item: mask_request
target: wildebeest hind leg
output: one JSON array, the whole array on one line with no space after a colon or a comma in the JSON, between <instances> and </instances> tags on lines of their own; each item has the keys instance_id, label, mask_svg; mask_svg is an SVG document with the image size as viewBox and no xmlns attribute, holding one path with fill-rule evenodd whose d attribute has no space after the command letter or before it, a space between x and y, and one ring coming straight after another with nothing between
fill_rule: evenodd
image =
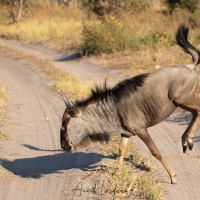
<instances>
[{"instance_id":1,"label":"wildebeest hind leg","mask_svg":"<svg viewBox=\"0 0 200 200\"><path fill-rule=\"evenodd\" d=\"M190 123L188 127L182 136L182 140L183 152L185 153L187 149L188 145L190 150L192 150L193 146L193 138L196 130L200 121L200 101L198 100L194 97L193 99L192 97L190 103L185 103L184 101L182 102L178 102L178 105L182 108L191 112L193 115L192 121Z\"/></svg>"},{"instance_id":2,"label":"wildebeest hind leg","mask_svg":"<svg viewBox=\"0 0 200 200\"><path fill-rule=\"evenodd\" d=\"M193 137L198 126L200 119L200 114L199 112L194 110L192 113L193 115L192 121L190 123L188 127L182 136L182 140L183 152L185 153L187 149L188 145L190 150L192 150L193 146Z\"/></svg>"}]
</instances>

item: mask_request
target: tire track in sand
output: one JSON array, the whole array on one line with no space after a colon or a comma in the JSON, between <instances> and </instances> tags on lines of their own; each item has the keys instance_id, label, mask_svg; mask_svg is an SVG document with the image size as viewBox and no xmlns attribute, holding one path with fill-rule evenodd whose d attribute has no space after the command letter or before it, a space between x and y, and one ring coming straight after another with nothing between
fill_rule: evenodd
<instances>
[{"instance_id":1,"label":"tire track in sand","mask_svg":"<svg viewBox=\"0 0 200 200\"><path fill-rule=\"evenodd\" d=\"M1 66L0 67L0 80L3 81L10 93L10 99L8 113L11 123L4 130L8 133L12 140L4 141L0 141L2 148L0 154L0 160L3 167L10 172L10 178L0 184L0 199L9 200L22 200L57 199L61 200L67 199L71 199L74 189L78 183L78 178L84 170L86 166L100 161L101 157L99 154L91 152L87 154L83 153L72 154L63 152L60 148L59 139L59 131L61 118L64 108L64 104L61 99L54 93L38 75L29 69L28 65L19 60L11 58L5 55L0 53ZM73 174L73 170L65 170L74 168L75 174ZM10 160L11 162L5 161L4 159Z\"/></svg>"}]
</instances>

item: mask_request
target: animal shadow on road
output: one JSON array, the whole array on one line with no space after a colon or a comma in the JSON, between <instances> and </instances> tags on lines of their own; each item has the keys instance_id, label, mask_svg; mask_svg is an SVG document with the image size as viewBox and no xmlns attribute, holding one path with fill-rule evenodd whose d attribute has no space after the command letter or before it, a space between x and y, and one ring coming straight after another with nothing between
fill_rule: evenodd
<instances>
[{"instance_id":1,"label":"animal shadow on road","mask_svg":"<svg viewBox=\"0 0 200 200\"><path fill-rule=\"evenodd\" d=\"M176 112L171 116L165 120L165 122L170 123L177 123L179 125L185 125L187 127L191 121L192 119L192 114L188 112L182 110L178 110L180 111ZM194 135L193 140L196 144L196 142L200 142L200 136L198 135L195 136ZM200 127L198 127L196 133L197 131L197 135L200 132Z\"/></svg>"},{"instance_id":2,"label":"animal shadow on road","mask_svg":"<svg viewBox=\"0 0 200 200\"><path fill-rule=\"evenodd\" d=\"M71 54L70 54L66 56L62 56L62 57L55 60L55 61L59 62L63 62L76 60L81 58L81 54L79 53L73 53Z\"/></svg>"},{"instance_id":3,"label":"animal shadow on road","mask_svg":"<svg viewBox=\"0 0 200 200\"><path fill-rule=\"evenodd\" d=\"M192 114L181 109L177 111L171 115L171 116L164 121L170 123L175 123L179 125L189 125L190 121L191 123L192 118Z\"/></svg>"},{"instance_id":4,"label":"animal shadow on road","mask_svg":"<svg viewBox=\"0 0 200 200\"><path fill-rule=\"evenodd\" d=\"M48 151L53 153L53 155L45 155L43 156L26 158L16 159L13 161L9 161L1 159L0 158L0 163L4 168L8 170L14 174L24 178L39 178L43 176L44 175L56 173L63 173L62 170L66 170L74 168L79 169L83 171L88 171L95 170L99 165L98 163L104 158L113 158L108 156L104 156L98 153L88 152L89 153L82 152L76 153L64 152L60 150L45 150L41 149L28 145L23 145L30 149L36 151Z\"/></svg>"}]
</instances>

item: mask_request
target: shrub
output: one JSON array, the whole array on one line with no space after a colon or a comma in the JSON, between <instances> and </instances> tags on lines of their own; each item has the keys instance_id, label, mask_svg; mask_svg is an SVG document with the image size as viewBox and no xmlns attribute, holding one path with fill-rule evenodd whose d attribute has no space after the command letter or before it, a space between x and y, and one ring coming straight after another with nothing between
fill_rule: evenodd
<instances>
[{"instance_id":1,"label":"shrub","mask_svg":"<svg viewBox=\"0 0 200 200\"><path fill-rule=\"evenodd\" d=\"M101 16L108 14L112 14L116 13L121 9L126 12L128 11L135 12L133 13L143 11L149 8L150 6L150 4L148 0L142 0L144 1L138 0L125 0L127 1L121 0L111 0L107 1L91 0L83 0L82 3L82 7L88 11L89 14L91 11L95 13L96 15Z\"/></svg>"},{"instance_id":2,"label":"shrub","mask_svg":"<svg viewBox=\"0 0 200 200\"><path fill-rule=\"evenodd\" d=\"M173 44L173 41L169 35L164 31L152 31L150 32L141 38L140 41L141 45L150 46L155 48L158 44L166 44L164 43L171 45Z\"/></svg>"},{"instance_id":3,"label":"shrub","mask_svg":"<svg viewBox=\"0 0 200 200\"><path fill-rule=\"evenodd\" d=\"M194 28L200 27L200 10L196 10L198 11L194 11L196 12L194 13L191 15L190 15L188 20L191 27Z\"/></svg>"},{"instance_id":4,"label":"shrub","mask_svg":"<svg viewBox=\"0 0 200 200\"><path fill-rule=\"evenodd\" d=\"M165 0L164 2L167 6L170 14L172 14L175 8L177 7L181 7L181 8L189 10L189 12L194 13L194 11L198 8L199 0Z\"/></svg>"},{"instance_id":5,"label":"shrub","mask_svg":"<svg viewBox=\"0 0 200 200\"><path fill-rule=\"evenodd\" d=\"M106 16L104 19L99 22L95 24L91 24L89 25L84 24L83 31L83 42L82 51L84 55L87 54L92 54L111 53L121 51L123 51L127 49L134 49L134 50L138 49L135 38L132 35L130 30L124 27L124 26L120 21L115 18L111 16Z\"/></svg>"}]
</instances>

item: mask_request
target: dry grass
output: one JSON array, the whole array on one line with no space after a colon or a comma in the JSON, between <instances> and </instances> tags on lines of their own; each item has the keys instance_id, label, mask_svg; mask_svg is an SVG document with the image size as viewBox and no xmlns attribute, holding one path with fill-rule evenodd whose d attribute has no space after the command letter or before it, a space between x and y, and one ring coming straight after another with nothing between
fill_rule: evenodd
<instances>
[{"instance_id":1,"label":"dry grass","mask_svg":"<svg viewBox=\"0 0 200 200\"><path fill-rule=\"evenodd\" d=\"M5 112L7 104L8 96L7 92L4 85L2 85L4 84L0 82L0 129L4 126L4 124L3 120L5 117ZM6 139L7 137L7 135L0 130L0 136L0 140Z\"/></svg>"},{"instance_id":2,"label":"dry grass","mask_svg":"<svg viewBox=\"0 0 200 200\"><path fill-rule=\"evenodd\" d=\"M18 23L10 23L6 21L0 13L1 22L0 23L0 36L5 38L12 39L27 41L38 41L42 42L47 41L63 48L74 49L81 45L81 41L82 21L85 17L81 10L74 8L64 8L55 6L51 8L46 7L40 8L41 9L36 8L30 12L30 16ZM5 11L5 8L1 8L0 11L5 12L4 15L9 15L9 10Z\"/></svg>"},{"instance_id":3,"label":"dry grass","mask_svg":"<svg viewBox=\"0 0 200 200\"><path fill-rule=\"evenodd\" d=\"M150 47L144 49L136 52L130 52L116 53L109 55L102 55L101 57L97 57L93 58L96 62L96 60L101 63L110 67L117 70L120 70L127 73L132 76L134 76L143 73L148 73L159 69L177 64L187 63L191 63L191 57L184 53L180 48L176 46L173 46L169 48L162 47L154 49Z\"/></svg>"},{"instance_id":4,"label":"dry grass","mask_svg":"<svg viewBox=\"0 0 200 200\"><path fill-rule=\"evenodd\" d=\"M163 199L165 195L163 190L161 186L152 173L143 173L137 172L133 169L126 170L128 169L124 168L122 172L117 172L114 167L111 165L107 167L106 168L103 172L106 176L108 181L107 190L107 198L122 199L144 199L159 200Z\"/></svg>"},{"instance_id":5,"label":"dry grass","mask_svg":"<svg viewBox=\"0 0 200 200\"><path fill-rule=\"evenodd\" d=\"M190 27L189 39L191 43L198 47L200 43L198 41L200 28L192 29L188 22L191 14L186 11L177 9L173 16L164 16L162 13L150 10L136 14L121 13L120 18L121 22L132 31L133 36L138 37L139 41L142 37L146 40L146 45L143 44L145 43L139 44L141 42L136 40L136 44L138 44L139 49L135 51L131 51L117 52L110 54L103 54L95 58L101 62L116 69L124 71L132 75L136 75L140 73L149 72L161 68L169 66L176 64L185 63L190 63L192 58L185 53L174 43L175 39L175 35L178 27L181 23L184 23ZM159 36L160 33L164 34L164 38ZM152 37L152 33L154 33L154 37ZM133 21L133 18L138 19Z\"/></svg>"},{"instance_id":6,"label":"dry grass","mask_svg":"<svg viewBox=\"0 0 200 200\"><path fill-rule=\"evenodd\" d=\"M200 48L199 44L199 34L200 28L191 28L189 21L191 14L184 10L177 9L172 16L165 16L160 12L152 11L151 9L144 12L133 14L122 12L120 15L120 19L122 24L130 29L132 33L137 39L138 36L138 42L136 39L136 44L138 44L139 48L137 51L132 51L116 52L112 54L103 54L95 58L99 60L99 61L116 69L124 71L132 75L136 75L141 73L150 72L157 69L169 66L176 64L185 63L191 63L191 57L182 51L173 41L175 41L175 35L178 27L182 22L190 27L189 39L191 43ZM148 41L146 41L146 45L140 43L141 37ZM164 34L164 38L158 35L161 33ZM138 20L133 20L133 18L136 19Z\"/></svg>"},{"instance_id":7,"label":"dry grass","mask_svg":"<svg viewBox=\"0 0 200 200\"><path fill-rule=\"evenodd\" d=\"M117 199L127 199L131 198L138 199L150 199L154 200L163 199L165 195L163 190L161 186L155 177L154 173L156 168L150 161L148 157L144 157L138 150L136 145L130 140L127 148L126 155L123 168L120 173L116 168L117 163L112 163L106 167L105 166L103 172L107 178L109 183L108 185L110 189L108 189L110 195ZM102 151L105 155L112 155L117 158L119 157L118 150L119 145L118 143L119 139L119 134L113 134L111 140L112 140L111 144L107 147L103 148Z\"/></svg>"},{"instance_id":8,"label":"dry grass","mask_svg":"<svg viewBox=\"0 0 200 200\"><path fill-rule=\"evenodd\" d=\"M120 172L117 167L118 161L110 160L105 160L97 167L95 171L91 171L86 174L82 179L77 187L74 192L74 197L76 200L76 195L91 197L95 197L95 199L107 199L105 200L114 199L118 200L135 199L146 199L157 200L164 199L165 193L161 185L158 181L155 176L155 167L149 160L149 159L143 156L139 153L135 144L131 140L127 150L127 155L123 166ZM118 151L119 134L113 134L109 145L102 145L101 152L106 156L111 156L115 158L119 156Z\"/></svg>"},{"instance_id":9,"label":"dry grass","mask_svg":"<svg viewBox=\"0 0 200 200\"><path fill-rule=\"evenodd\" d=\"M14 24L10 23L8 24L1 14L0 15L1 22L0 23L0 36L5 37L11 39L23 40L28 41L38 41L42 42L47 41L55 44L63 49L72 49L79 50L83 43L83 35L82 37L83 24L91 24L91 20L87 19L87 15L81 10L73 7L65 8L55 6L54 8L42 8L43 12L40 11L40 9L36 9L32 10L30 16L23 20L19 23ZM172 16L168 16L164 15L160 12L149 9L143 12L137 13L131 14L133 13L123 12L119 13L117 17L111 16L112 18L116 19L117 23L126 28L130 30L137 46L138 44L142 53L149 44L150 46L152 41L148 41L146 45L140 44L142 42L138 41L143 37L144 39L153 40L151 37L151 33L163 33L166 37L161 41L158 49L162 48L169 49L174 39L174 34L178 27L180 23L189 24L189 19L191 18L191 14L184 10L177 9ZM197 36L199 32L198 28L192 31L192 36ZM100 20L93 18L92 23L98 23ZM6 13L5 8L1 9ZM144 48L141 46L145 46Z\"/></svg>"},{"instance_id":10,"label":"dry grass","mask_svg":"<svg viewBox=\"0 0 200 200\"><path fill-rule=\"evenodd\" d=\"M13 57L25 60L27 62L33 66L34 70L45 75L45 77L49 80L52 87L56 89L58 92L63 93L69 93L74 96L77 97L83 97L87 96L90 92L92 87L93 87L93 84L87 83L75 77L60 69L55 67L51 61L47 59L41 59L33 55L29 54L3 46L0 46L0 49Z\"/></svg>"},{"instance_id":11,"label":"dry grass","mask_svg":"<svg viewBox=\"0 0 200 200\"><path fill-rule=\"evenodd\" d=\"M7 98L8 98L6 90L4 85L2 85L4 84L0 82L0 118L4 117L5 113L5 108L7 104Z\"/></svg>"},{"instance_id":12,"label":"dry grass","mask_svg":"<svg viewBox=\"0 0 200 200\"><path fill-rule=\"evenodd\" d=\"M0 168L0 182L2 182L3 181L8 179L9 173L3 169ZM1 164L0 166L1 168ZM1 183L1 184L2 184L3 183Z\"/></svg>"},{"instance_id":13,"label":"dry grass","mask_svg":"<svg viewBox=\"0 0 200 200\"><path fill-rule=\"evenodd\" d=\"M4 25L0 25L0 34L2 37L26 41L48 41L52 43L61 43L61 40L69 48L75 48L76 46L80 46L81 41L80 38L82 28L82 24L81 21L68 20L64 21L53 19L55 20L51 20L45 19L40 21L37 19L29 19L25 21L17 24L13 24L5 27Z\"/></svg>"},{"instance_id":14,"label":"dry grass","mask_svg":"<svg viewBox=\"0 0 200 200\"><path fill-rule=\"evenodd\" d=\"M132 13L123 12L119 13L118 17L114 17L115 21L121 25L129 29L132 34L136 44L139 48L138 51L121 52L117 53L99 56L97 59L117 69L123 70L132 75L136 75L140 73L147 72L160 68L184 62L191 62L190 57L185 55L177 46L173 44L175 34L180 23L184 23L189 25L190 16L195 16L184 10L176 9L172 16L167 16L157 11L152 11L151 9L143 12L131 14ZM83 23L88 24L99 23L98 18L92 22L87 18L84 12L76 8L65 8L55 7L53 10L46 8L43 13L36 9L32 11L32 16L19 23L15 24L0 23L0 36L13 39L29 41L38 41L42 42L47 41L54 44L58 47L64 50L74 50L79 51L83 45L83 35L82 37ZM199 42L199 27L191 30L189 37L191 42L198 46ZM164 34L164 38L159 38L156 33L160 34ZM141 37L145 40L141 44Z\"/></svg>"}]
</instances>

